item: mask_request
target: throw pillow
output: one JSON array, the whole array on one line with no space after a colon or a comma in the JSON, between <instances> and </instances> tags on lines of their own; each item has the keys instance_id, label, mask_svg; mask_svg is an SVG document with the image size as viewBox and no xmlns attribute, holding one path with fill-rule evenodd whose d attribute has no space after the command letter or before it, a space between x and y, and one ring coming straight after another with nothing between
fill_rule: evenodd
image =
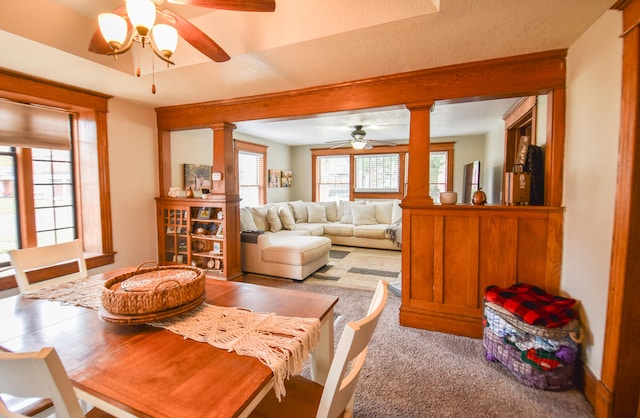
<instances>
[{"instance_id":1,"label":"throw pillow","mask_svg":"<svg viewBox=\"0 0 640 418\"><path fill-rule=\"evenodd\" d=\"M253 231L258 230L250 210L248 207L240 208L240 227L241 231Z\"/></svg>"},{"instance_id":2,"label":"throw pillow","mask_svg":"<svg viewBox=\"0 0 640 418\"><path fill-rule=\"evenodd\" d=\"M383 201L379 202L369 202L368 205L374 206L376 210L376 217L377 223L382 224L391 224L392 213L393 205L393 201Z\"/></svg>"},{"instance_id":3,"label":"throw pillow","mask_svg":"<svg viewBox=\"0 0 640 418\"><path fill-rule=\"evenodd\" d=\"M330 202L317 202L315 203L320 204L325 207L327 222L335 222L341 220L338 216L338 206L336 201L332 201Z\"/></svg>"},{"instance_id":4,"label":"throw pillow","mask_svg":"<svg viewBox=\"0 0 640 418\"><path fill-rule=\"evenodd\" d=\"M308 217L307 213L306 204L301 201L296 201L288 203L293 213L294 218L296 223L304 223L308 222Z\"/></svg>"},{"instance_id":5,"label":"throw pillow","mask_svg":"<svg viewBox=\"0 0 640 418\"><path fill-rule=\"evenodd\" d=\"M353 218L351 208L357 205L363 205L366 203L363 201L343 201L340 203L340 207L342 210L342 215L340 219L340 223L353 224Z\"/></svg>"},{"instance_id":6,"label":"throw pillow","mask_svg":"<svg viewBox=\"0 0 640 418\"><path fill-rule=\"evenodd\" d=\"M295 225L295 221L291 213L287 208L281 207L278 210L278 214L282 222L284 228L289 230L293 229Z\"/></svg>"},{"instance_id":7,"label":"throw pillow","mask_svg":"<svg viewBox=\"0 0 640 418\"><path fill-rule=\"evenodd\" d=\"M266 206L259 206L257 207L251 207L250 210L254 221L256 226L256 229L264 231L268 231L270 228L266 213Z\"/></svg>"},{"instance_id":8,"label":"throw pillow","mask_svg":"<svg viewBox=\"0 0 640 418\"><path fill-rule=\"evenodd\" d=\"M396 199L393 202L391 221L392 224L400 223L402 220L402 209L400 206L401 200Z\"/></svg>"},{"instance_id":9,"label":"throw pillow","mask_svg":"<svg viewBox=\"0 0 640 418\"><path fill-rule=\"evenodd\" d=\"M324 223L328 222L327 219L325 206L320 204L311 203L307 203L306 208L307 208L308 220L309 223Z\"/></svg>"},{"instance_id":10,"label":"throw pillow","mask_svg":"<svg viewBox=\"0 0 640 418\"><path fill-rule=\"evenodd\" d=\"M270 227L271 232L277 232L283 229L283 225L279 216L278 212L278 208L274 206L267 207L267 217Z\"/></svg>"},{"instance_id":11,"label":"throw pillow","mask_svg":"<svg viewBox=\"0 0 640 418\"><path fill-rule=\"evenodd\" d=\"M354 205L351 207L353 220L353 224L357 226L360 225L373 225L378 223L376 220L376 209L374 205Z\"/></svg>"}]
</instances>

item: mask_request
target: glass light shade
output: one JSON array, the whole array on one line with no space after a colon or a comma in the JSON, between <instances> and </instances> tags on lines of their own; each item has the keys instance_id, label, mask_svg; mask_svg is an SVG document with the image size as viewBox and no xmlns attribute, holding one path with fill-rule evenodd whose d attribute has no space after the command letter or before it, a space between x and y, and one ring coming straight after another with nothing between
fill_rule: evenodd
<instances>
[{"instance_id":1,"label":"glass light shade","mask_svg":"<svg viewBox=\"0 0 640 418\"><path fill-rule=\"evenodd\" d=\"M169 25L163 24L158 24L153 27L152 32L152 37L157 49L159 50L162 55L168 58L172 55L176 48L178 40L178 35L177 30L173 27Z\"/></svg>"},{"instance_id":2,"label":"glass light shade","mask_svg":"<svg viewBox=\"0 0 640 418\"><path fill-rule=\"evenodd\" d=\"M367 144L367 142L365 141L352 141L351 144L354 149L361 150L365 148Z\"/></svg>"},{"instance_id":3,"label":"glass light shade","mask_svg":"<svg viewBox=\"0 0 640 418\"><path fill-rule=\"evenodd\" d=\"M156 8L154 3L150 0L126 0L126 6L127 14L131 23L136 29L141 36L146 36L155 23L156 15Z\"/></svg>"},{"instance_id":4,"label":"glass light shade","mask_svg":"<svg viewBox=\"0 0 640 418\"><path fill-rule=\"evenodd\" d=\"M124 18L118 15L110 13L101 13L98 17L100 32L108 44L115 49L119 49L125 42L127 34L127 24Z\"/></svg>"}]
</instances>

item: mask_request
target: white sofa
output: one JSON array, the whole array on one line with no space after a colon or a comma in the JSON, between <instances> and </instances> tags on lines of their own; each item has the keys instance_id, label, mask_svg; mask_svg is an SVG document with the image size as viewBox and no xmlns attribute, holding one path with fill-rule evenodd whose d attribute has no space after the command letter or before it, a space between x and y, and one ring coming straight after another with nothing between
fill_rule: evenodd
<instances>
[{"instance_id":1,"label":"white sofa","mask_svg":"<svg viewBox=\"0 0 640 418\"><path fill-rule=\"evenodd\" d=\"M357 200L355 201L325 202L307 202L299 201L275 203L256 207L241 208L240 213L241 231L261 230L271 234L284 235L296 235L325 236L331 239L332 244L380 249L401 250L396 238L401 228L402 212L400 206L400 200Z\"/></svg>"},{"instance_id":2,"label":"white sofa","mask_svg":"<svg viewBox=\"0 0 640 418\"><path fill-rule=\"evenodd\" d=\"M242 247L242 267L243 271L302 280L328 262L328 255L331 244L393 250L400 250L399 241L401 230L401 210L399 200L375 201L356 201L326 202L305 202L299 201L275 203L256 207L245 207L240 210L240 227L243 232ZM257 234L247 233L251 231L261 231Z\"/></svg>"}]
</instances>

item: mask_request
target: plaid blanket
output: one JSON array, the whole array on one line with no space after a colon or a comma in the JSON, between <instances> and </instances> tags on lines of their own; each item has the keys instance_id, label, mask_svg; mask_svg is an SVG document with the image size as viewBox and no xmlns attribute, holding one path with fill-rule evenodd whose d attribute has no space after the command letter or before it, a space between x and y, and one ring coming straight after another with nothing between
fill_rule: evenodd
<instances>
[{"instance_id":1,"label":"plaid blanket","mask_svg":"<svg viewBox=\"0 0 640 418\"><path fill-rule=\"evenodd\" d=\"M504 290L494 285L487 287L485 293L485 299L498 305L504 308L515 315L524 322L531 325L542 326L548 328L560 327L567 324L572 320L577 318L578 314L574 308L576 300L552 295L537 287L526 283L517 283Z\"/></svg>"}]
</instances>

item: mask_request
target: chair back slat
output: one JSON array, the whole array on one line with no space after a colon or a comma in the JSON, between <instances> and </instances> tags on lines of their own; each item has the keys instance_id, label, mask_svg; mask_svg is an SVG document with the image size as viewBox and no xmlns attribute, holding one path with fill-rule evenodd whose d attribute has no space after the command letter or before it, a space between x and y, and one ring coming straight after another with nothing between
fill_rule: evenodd
<instances>
[{"instance_id":1,"label":"chair back slat","mask_svg":"<svg viewBox=\"0 0 640 418\"><path fill-rule=\"evenodd\" d=\"M16 281L21 292L38 289L49 285L88 276L81 240L75 240L70 242L41 247L28 248L9 251L11 263L14 268ZM45 268L51 271L45 280L37 278L39 272Z\"/></svg>"}]
</instances>

